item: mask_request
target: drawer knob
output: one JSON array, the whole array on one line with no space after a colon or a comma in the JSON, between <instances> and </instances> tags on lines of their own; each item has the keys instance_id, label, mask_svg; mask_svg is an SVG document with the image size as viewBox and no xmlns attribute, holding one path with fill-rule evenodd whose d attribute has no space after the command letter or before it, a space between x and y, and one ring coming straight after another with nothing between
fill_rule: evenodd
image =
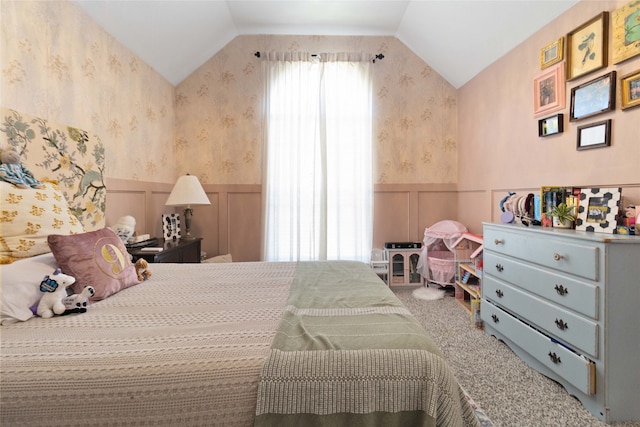
<instances>
[{"instance_id":1,"label":"drawer knob","mask_svg":"<svg viewBox=\"0 0 640 427\"><path fill-rule=\"evenodd\" d=\"M500 264L496 264L496 268L498 272L502 272L504 269L504 267Z\"/></svg>"},{"instance_id":2,"label":"drawer knob","mask_svg":"<svg viewBox=\"0 0 640 427\"><path fill-rule=\"evenodd\" d=\"M499 245L504 243L504 240L502 239L495 239L494 242L495 245Z\"/></svg>"},{"instance_id":3,"label":"drawer knob","mask_svg":"<svg viewBox=\"0 0 640 427\"><path fill-rule=\"evenodd\" d=\"M496 314L492 314L492 316L491 317L494 323L498 323L499 322L499 318Z\"/></svg>"},{"instance_id":4,"label":"drawer knob","mask_svg":"<svg viewBox=\"0 0 640 427\"><path fill-rule=\"evenodd\" d=\"M564 330L568 329L568 324L561 319L557 319L556 318L555 323L558 328L559 329L564 331Z\"/></svg>"},{"instance_id":5,"label":"drawer knob","mask_svg":"<svg viewBox=\"0 0 640 427\"><path fill-rule=\"evenodd\" d=\"M563 260L564 256L558 253L554 253L554 256L553 257L555 261Z\"/></svg>"},{"instance_id":6,"label":"drawer knob","mask_svg":"<svg viewBox=\"0 0 640 427\"><path fill-rule=\"evenodd\" d=\"M501 298L502 298L504 294L503 293L500 289L497 289L495 292L498 297Z\"/></svg>"},{"instance_id":7,"label":"drawer knob","mask_svg":"<svg viewBox=\"0 0 640 427\"><path fill-rule=\"evenodd\" d=\"M553 363L556 364L560 364L561 362L561 360L559 356L554 352L549 352L548 355Z\"/></svg>"},{"instance_id":8,"label":"drawer knob","mask_svg":"<svg viewBox=\"0 0 640 427\"><path fill-rule=\"evenodd\" d=\"M563 296L568 294L568 288L566 288L562 285L560 285L556 284L554 288L556 291L558 295Z\"/></svg>"}]
</instances>

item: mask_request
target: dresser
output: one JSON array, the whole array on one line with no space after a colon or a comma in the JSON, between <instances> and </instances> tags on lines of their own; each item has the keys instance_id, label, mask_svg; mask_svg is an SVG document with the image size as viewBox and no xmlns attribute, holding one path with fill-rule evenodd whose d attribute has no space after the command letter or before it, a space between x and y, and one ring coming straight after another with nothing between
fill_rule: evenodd
<instances>
[{"instance_id":1,"label":"dresser","mask_svg":"<svg viewBox=\"0 0 640 427\"><path fill-rule=\"evenodd\" d=\"M195 239L160 240L156 248L163 250L155 251L154 247L142 248L128 251L132 256L133 263L138 259L142 258L151 263L201 263L201 238L193 238Z\"/></svg>"},{"instance_id":2,"label":"dresser","mask_svg":"<svg viewBox=\"0 0 640 427\"><path fill-rule=\"evenodd\" d=\"M568 392L578 398L589 411L602 421L640 420L640 327L640 236L616 235L505 224L484 223L484 265L481 312L486 332L503 341L530 366L563 385Z\"/></svg>"}]
</instances>

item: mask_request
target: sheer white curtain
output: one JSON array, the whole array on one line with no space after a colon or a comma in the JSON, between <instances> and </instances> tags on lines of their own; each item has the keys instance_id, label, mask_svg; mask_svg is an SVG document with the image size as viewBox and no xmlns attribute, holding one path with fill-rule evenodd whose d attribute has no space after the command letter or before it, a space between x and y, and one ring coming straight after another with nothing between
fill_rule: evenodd
<instances>
[{"instance_id":1,"label":"sheer white curtain","mask_svg":"<svg viewBox=\"0 0 640 427\"><path fill-rule=\"evenodd\" d=\"M346 259L368 262L372 244L373 210L372 169L372 101L370 72L371 56L363 54L323 54L316 56L303 53L268 53L263 62L266 79L265 110L265 131L263 195L263 259L267 261Z\"/></svg>"}]
</instances>

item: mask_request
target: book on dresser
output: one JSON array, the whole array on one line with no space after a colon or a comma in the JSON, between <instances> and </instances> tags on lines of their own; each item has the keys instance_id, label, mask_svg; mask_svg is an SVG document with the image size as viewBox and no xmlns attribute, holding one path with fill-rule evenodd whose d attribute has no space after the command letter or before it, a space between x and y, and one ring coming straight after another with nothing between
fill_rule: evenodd
<instances>
[{"instance_id":1,"label":"book on dresser","mask_svg":"<svg viewBox=\"0 0 640 427\"><path fill-rule=\"evenodd\" d=\"M617 235L540 227L525 227L520 225L484 223L484 266L481 315L486 332L502 340L530 366L559 383L594 415L604 422L625 421L640 421L640 406L636 403L640 392L640 370L637 365L640 348L638 337L640 289L640 240L639 236Z\"/></svg>"}]
</instances>

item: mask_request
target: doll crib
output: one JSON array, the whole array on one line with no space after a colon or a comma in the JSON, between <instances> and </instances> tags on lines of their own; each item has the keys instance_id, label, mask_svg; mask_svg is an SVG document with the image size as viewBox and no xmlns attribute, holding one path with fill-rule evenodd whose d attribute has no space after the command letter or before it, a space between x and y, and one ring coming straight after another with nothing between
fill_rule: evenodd
<instances>
[{"instance_id":1,"label":"doll crib","mask_svg":"<svg viewBox=\"0 0 640 427\"><path fill-rule=\"evenodd\" d=\"M426 228L424 232L423 247L417 266L419 272L425 279L426 283L433 283L442 286L451 286L455 283L456 263L455 249L454 244L464 233L468 231L464 225L456 221L450 220L444 220L434 224L430 227Z\"/></svg>"}]
</instances>

